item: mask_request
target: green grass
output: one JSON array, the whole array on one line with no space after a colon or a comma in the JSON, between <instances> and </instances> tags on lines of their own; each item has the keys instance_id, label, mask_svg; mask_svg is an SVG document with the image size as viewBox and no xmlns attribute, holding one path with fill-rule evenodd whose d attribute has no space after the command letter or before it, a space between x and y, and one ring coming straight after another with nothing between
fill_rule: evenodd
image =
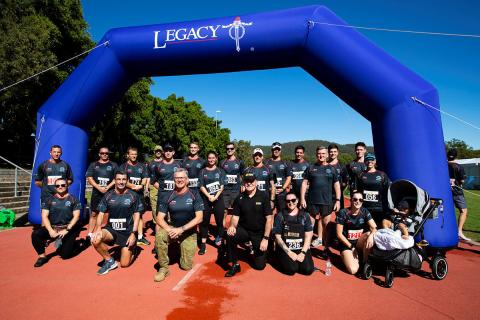
<instances>
[{"instance_id":1,"label":"green grass","mask_svg":"<svg viewBox=\"0 0 480 320\"><path fill-rule=\"evenodd\" d=\"M464 234L473 240L478 241L480 240L480 190L465 190L464 194L466 199L468 210L468 216L466 222L464 226ZM457 219L458 217L458 210L456 210Z\"/></svg>"}]
</instances>

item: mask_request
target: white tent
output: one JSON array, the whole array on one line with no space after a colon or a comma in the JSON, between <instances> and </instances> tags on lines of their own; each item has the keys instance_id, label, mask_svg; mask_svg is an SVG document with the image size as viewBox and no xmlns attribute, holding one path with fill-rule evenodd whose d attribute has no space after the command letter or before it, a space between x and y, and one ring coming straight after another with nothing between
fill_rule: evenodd
<instances>
[{"instance_id":1,"label":"white tent","mask_svg":"<svg viewBox=\"0 0 480 320\"><path fill-rule=\"evenodd\" d=\"M459 159L455 161L464 168L467 178L464 183L463 188L466 189L480 189L480 158L473 158L469 159Z\"/></svg>"}]
</instances>

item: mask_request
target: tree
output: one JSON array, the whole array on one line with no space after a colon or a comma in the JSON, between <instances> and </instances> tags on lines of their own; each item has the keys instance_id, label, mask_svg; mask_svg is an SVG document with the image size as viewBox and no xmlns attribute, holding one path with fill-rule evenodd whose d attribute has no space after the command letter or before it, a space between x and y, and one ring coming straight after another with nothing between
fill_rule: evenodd
<instances>
[{"instance_id":1,"label":"tree","mask_svg":"<svg viewBox=\"0 0 480 320\"><path fill-rule=\"evenodd\" d=\"M244 140L234 140L234 142L236 146L236 152L238 157L243 160L246 166L252 165L253 163L252 156L252 152L253 150L250 141Z\"/></svg>"},{"instance_id":2,"label":"tree","mask_svg":"<svg viewBox=\"0 0 480 320\"><path fill-rule=\"evenodd\" d=\"M445 143L446 150L452 149L456 149L458 154L458 158L460 159L473 158L480 157L480 150L474 150L471 146L467 145L465 141L454 138Z\"/></svg>"}]
</instances>

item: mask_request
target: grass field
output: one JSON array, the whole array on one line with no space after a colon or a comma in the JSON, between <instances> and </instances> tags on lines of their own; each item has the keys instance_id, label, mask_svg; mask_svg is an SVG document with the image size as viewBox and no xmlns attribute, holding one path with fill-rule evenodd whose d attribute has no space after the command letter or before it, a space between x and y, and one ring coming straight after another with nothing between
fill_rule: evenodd
<instances>
[{"instance_id":1,"label":"grass field","mask_svg":"<svg viewBox=\"0 0 480 320\"><path fill-rule=\"evenodd\" d=\"M473 240L478 241L480 240L480 190L465 190L464 194L466 199L468 210L468 217L464 227L464 231L465 235ZM456 211L457 216L458 218L458 209Z\"/></svg>"}]
</instances>

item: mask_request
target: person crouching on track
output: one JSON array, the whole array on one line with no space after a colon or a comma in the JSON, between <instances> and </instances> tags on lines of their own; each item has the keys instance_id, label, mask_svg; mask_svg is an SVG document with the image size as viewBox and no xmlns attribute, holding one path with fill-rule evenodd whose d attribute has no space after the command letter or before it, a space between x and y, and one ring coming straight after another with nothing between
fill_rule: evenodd
<instances>
[{"instance_id":1,"label":"person crouching on track","mask_svg":"<svg viewBox=\"0 0 480 320\"><path fill-rule=\"evenodd\" d=\"M310 246L313 233L313 227L309 215L304 211L298 208L298 198L294 192L290 192L285 196L287 209L280 212L275 216L273 231L277 245L276 252L280 268L286 275L292 275L297 272L302 274L309 275L313 273L314 267L312 256L310 250Z\"/></svg>"},{"instance_id":2,"label":"person crouching on track","mask_svg":"<svg viewBox=\"0 0 480 320\"><path fill-rule=\"evenodd\" d=\"M75 238L78 232L75 227L80 216L81 204L78 199L69 194L67 180L59 177L54 183L56 193L47 200L42 203L42 227L34 229L31 237L33 246L38 254L38 258L33 267L40 267L45 264L49 260L45 254L45 244L49 241L54 241L58 252L62 259L70 258L73 254Z\"/></svg>"},{"instance_id":3,"label":"person crouching on track","mask_svg":"<svg viewBox=\"0 0 480 320\"><path fill-rule=\"evenodd\" d=\"M359 251L362 251L364 262L368 258L368 254L373 246L373 237L377 227L370 213L367 209L362 207L364 199L361 192L354 191L352 195L350 208L341 209L336 218L336 232L339 243L339 249L343 263L350 274L355 274L359 269ZM364 230L370 230L365 233Z\"/></svg>"},{"instance_id":4,"label":"person crouching on track","mask_svg":"<svg viewBox=\"0 0 480 320\"><path fill-rule=\"evenodd\" d=\"M96 228L92 243L95 249L104 259L103 264L96 274L101 275L107 274L111 270L115 269L118 265L108 251L108 246L116 244L121 248L120 267L127 267L133 262L133 249L136 245L137 241L137 230L140 217L140 212L144 210L142 201L139 197L138 193L127 188L127 174L122 171L117 171L114 178L115 184L115 188L106 193L98 205L98 213ZM102 228L103 216L108 211L108 220L106 226Z\"/></svg>"},{"instance_id":5,"label":"person crouching on track","mask_svg":"<svg viewBox=\"0 0 480 320\"><path fill-rule=\"evenodd\" d=\"M227 254L233 264L229 271L226 272L225 277L231 277L240 271L240 267L237 256L237 245L251 241L254 254L252 267L257 270L263 270L266 265L266 254L270 234L272 226L272 210L267 192L263 191L257 189L257 182L254 173L247 172L243 177L243 182L245 191L236 198L233 205L233 211L230 226L227 231Z\"/></svg>"},{"instance_id":6,"label":"person crouching on track","mask_svg":"<svg viewBox=\"0 0 480 320\"><path fill-rule=\"evenodd\" d=\"M169 265L168 248L171 243L178 242L180 246L180 267L184 270L190 270L193 266L193 258L195 254L197 245L197 239L196 226L202 222L204 206L202 199L196 189L190 190L188 186L188 179L187 170L183 168L178 168L173 175L175 187L165 198L159 198L157 210L157 223L159 229L156 235L155 242L159 266L159 270L154 277L155 282L163 281L169 274ZM164 220L169 213L169 221Z\"/></svg>"}]
</instances>

